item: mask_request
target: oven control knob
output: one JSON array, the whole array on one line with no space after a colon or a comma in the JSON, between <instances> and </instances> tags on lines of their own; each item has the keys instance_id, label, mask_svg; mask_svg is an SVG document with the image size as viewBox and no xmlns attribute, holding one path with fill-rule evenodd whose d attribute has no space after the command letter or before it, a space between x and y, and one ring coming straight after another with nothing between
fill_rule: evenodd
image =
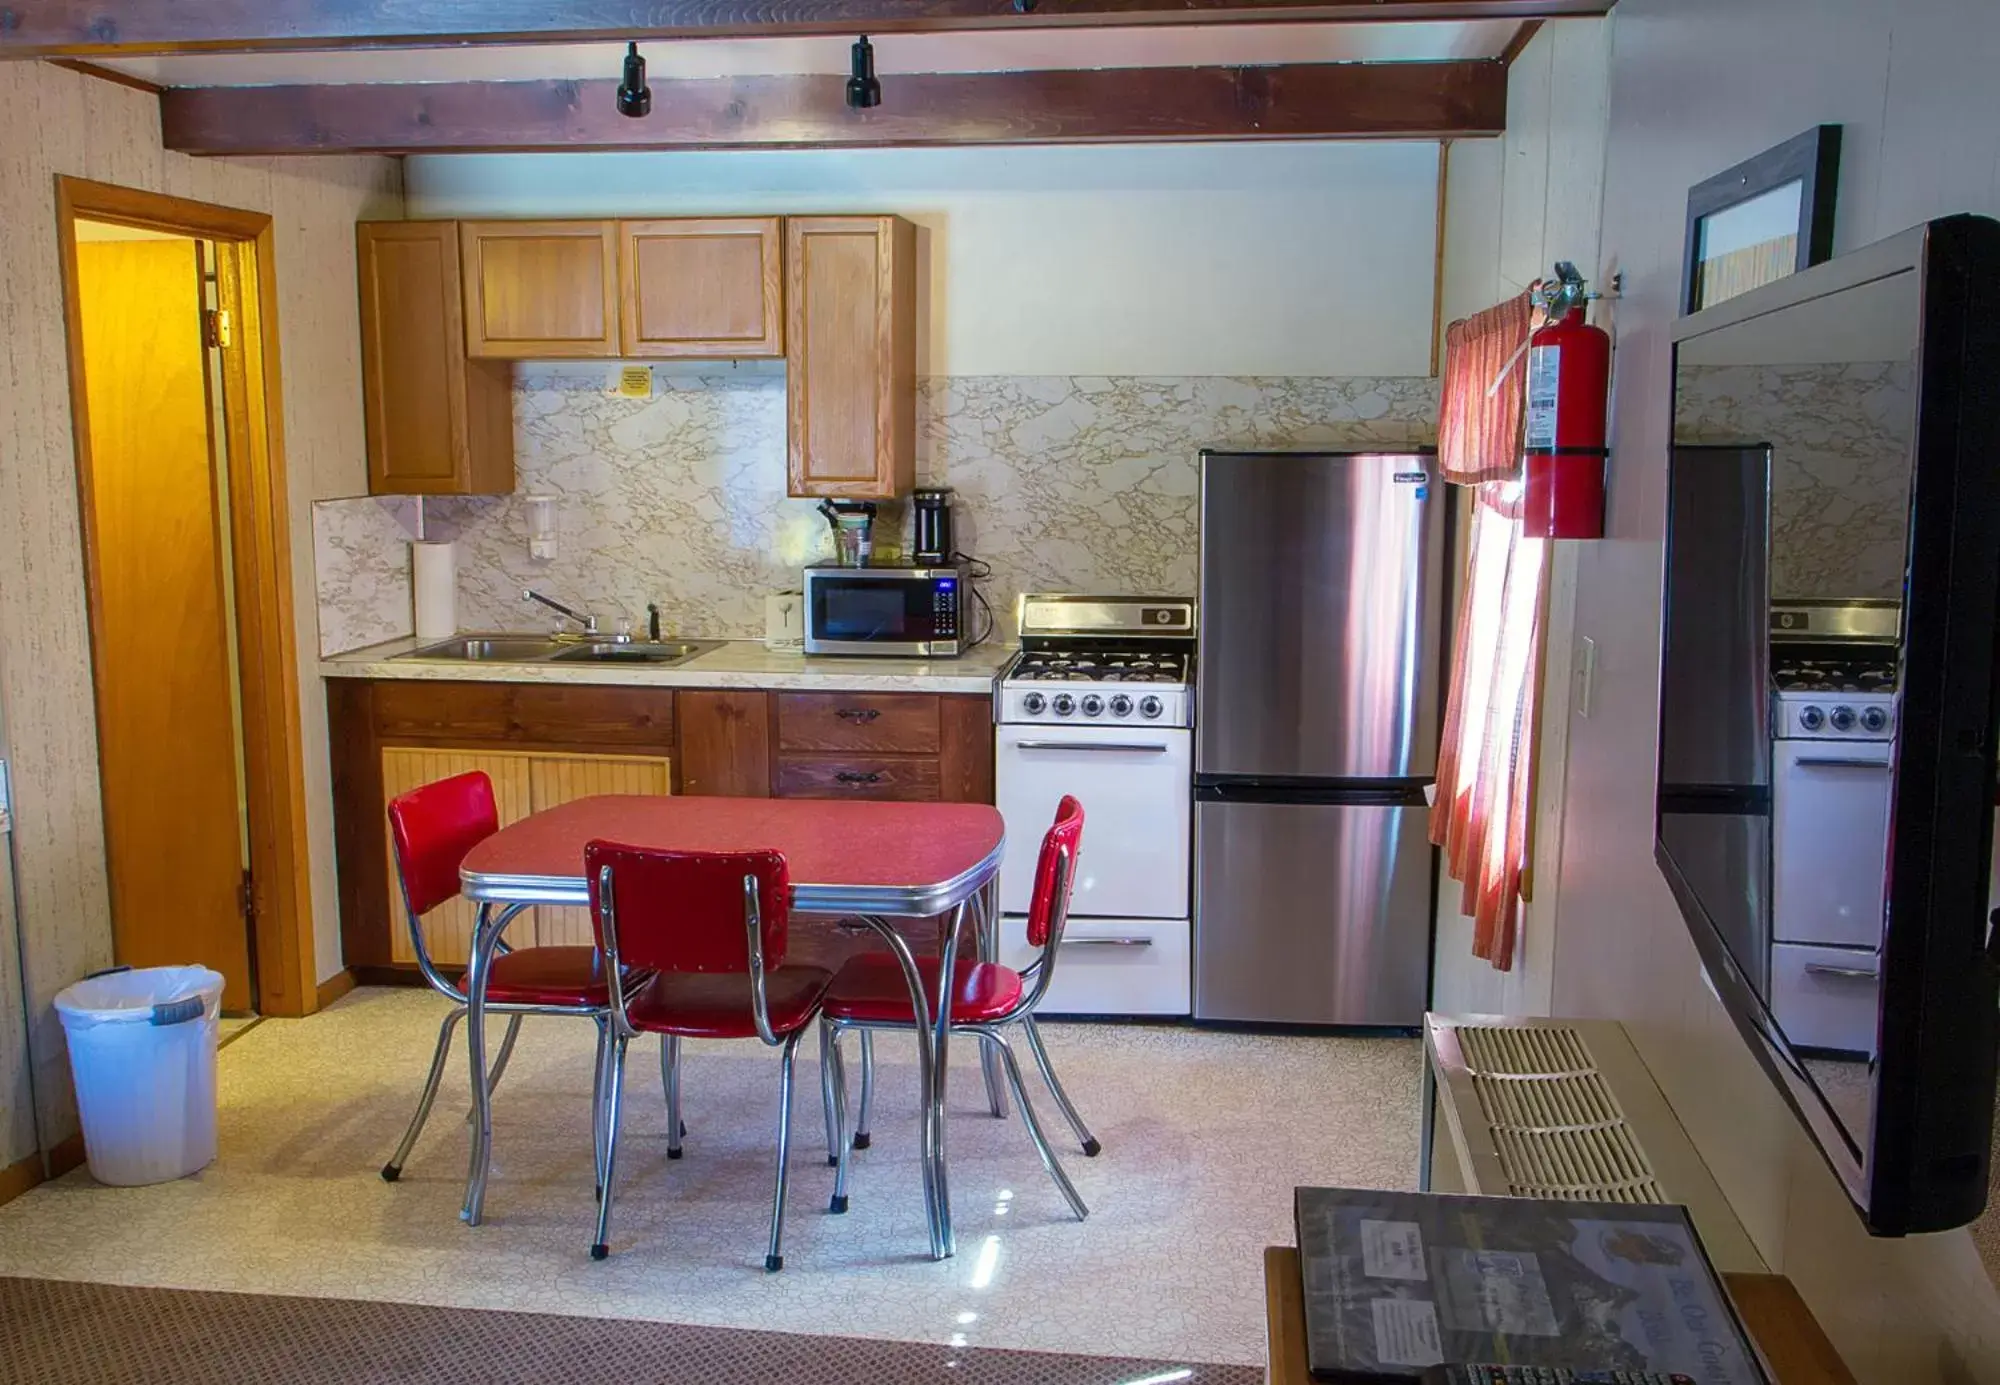
<instances>
[{"instance_id":1,"label":"oven control knob","mask_svg":"<svg viewBox=\"0 0 2000 1385\"><path fill-rule=\"evenodd\" d=\"M1853 730L1856 724L1856 715L1852 707L1840 706L1833 709L1828 718L1829 724L1834 731L1843 733Z\"/></svg>"},{"instance_id":2,"label":"oven control knob","mask_svg":"<svg viewBox=\"0 0 2000 1385\"><path fill-rule=\"evenodd\" d=\"M1123 694L1117 694L1112 697L1109 704L1111 712L1116 716L1121 717L1129 716L1133 709L1133 702L1130 696Z\"/></svg>"},{"instance_id":3,"label":"oven control knob","mask_svg":"<svg viewBox=\"0 0 2000 1385\"><path fill-rule=\"evenodd\" d=\"M1802 708L1798 714L1799 727L1808 732L1816 732L1825 725L1826 717L1822 709L1814 705L1809 705Z\"/></svg>"},{"instance_id":4,"label":"oven control knob","mask_svg":"<svg viewBox=\"0 0 2000 1385\"><path fill-rule=\"evenodd\" d=\"M1096 694L1088 694L1081 699L1080 708L1084 715L1093 717L1101 715L1104 709L1104 700Z\"/></svg>"},{"instance_id":5,"label":"oven control knob","mask_svg":"<svg viewBox=\"0 0 2000 1385\"><path fill-rule=\"evenodd\" d=\"M1065 693L1055 695L1052 705L1054 712L1059 716L1069 716L1075 711L1075 699L1070 695Z\"/></svg>"},{"instance_id":6,"label":"oven control knob","mask_svg":"<svg viewBox=\"0 0 2000 1385\"><path fill-rule=\"evenodd\" d=\"M1863 729L1869 732L1880 732L1886 729L1888 722L1888 716L1885 710L1879 707L1869 707L1860 714L1860 723Z\"/></svg>"},{"instance_id":7,"label":"oven control knob","mask_svg":"<svg viewBox=\"0 0 2000 1385\"><path fill-rule=\"evenodd\" d=\"M1047 703L1046 697L1041 692L1029 692L1023 697L1022 704L1024 711L1030 715L1039 715L1045 710Z\"/></svg>"},{"instance_id":8,"label":"oven control knob","mask_svg":"<svg viewBox=\"0 0 2000 1385\"><path fill-rule=\"evenodd\" d=\"M1139 709L1142 715L1149 719L1156 719L1161 716L1164 710L1164 704L1158 696L1147 695L1139 702Z\"/></svg>"}]
</instances>

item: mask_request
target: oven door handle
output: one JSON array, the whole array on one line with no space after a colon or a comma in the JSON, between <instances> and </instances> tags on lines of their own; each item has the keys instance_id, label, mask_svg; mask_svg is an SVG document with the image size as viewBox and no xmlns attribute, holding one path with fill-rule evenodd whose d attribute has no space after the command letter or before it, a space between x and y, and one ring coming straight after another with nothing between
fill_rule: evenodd
<instances>
[{"instance_id":1,"label":"oven door handle","mask_svg":"<svg viewBox=\"0 0 2000 1385\"><path fill-rule=\"evenodd\" d=\"M1169 749L1168 745L1157 743L1024 740L1015 743L1015 749L1031 751L1068 751L1072 750L1092 752L1167 753Z\"/></svg>"},{"instance_id":2,"label":"oven door handle","mask_svg":"<svg viewBox=\"0 0 2000 1385\"><path fill-rule=\"evenodd\" d=\"M1792 762L1799 767L1824 768L1887 769L1891 766L1889 760L1854 757L1822 756L1799 756Z\"/></svg>"},{"instance_id":3,"label":"oven door handle","mask_svg":"<svg viewBox=\"0 0 2000 1385\"><path fill-rule=\"evenodd\" d=\"M1879 980L1879 969L1835 965L1823 963L1809 962L1803 967L1806 974L1833 978L1859 980Z\"/></svg>"},{"instance_id":4,"label":"oven door handle","mask_svg":"<svg viewBox=\"0 0 2000 1385\"><path fill-rule=\"evenodd\" d=\"M1153 939L1145 937L1125 936L1123 937L1086 937L1066 938L1061 942L1060 947L1111 947L1137 949L1147 948L1153 945Z\"/></svg>"}]
</instances>

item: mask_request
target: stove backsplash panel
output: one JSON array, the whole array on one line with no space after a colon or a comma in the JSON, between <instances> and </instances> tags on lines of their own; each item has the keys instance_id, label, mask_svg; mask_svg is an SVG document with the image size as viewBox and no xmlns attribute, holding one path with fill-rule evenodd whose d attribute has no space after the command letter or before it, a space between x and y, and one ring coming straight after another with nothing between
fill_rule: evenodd
<instances>
[{"instance_id":1,"label":"stove backsplash panel","mask_svg":"<svg viewBox=\"0 0 2000 1385\"><path fill-rule=\"evenodd\" d=\"M765 593L796 585L802 565L832 556L826 525L810 502L786 497L785 380L770 367L658 374L652 399L630 399L608 392L603 368L535 365L516 373L517 492L511 496L426 501L429 537L458 541L459 619L464 628L521 628L542 622L521 608L520 590L533 585L604 614L642 619L647 602L660 603L668 629L703 637L761 638ZM1282 448L1419 445L1434 439L1438 384L1430 378L1146 377L928 377L918 384L918 482L954 487L957 544L994 568L985 590L1010 637L1015 596L1025 590L1192 593L1197 555L1197 452L1203 447ZM395 626L396 613L357 611L352 576L407 560L343 545L322 550L320 604L340 612L325 627L374 631ZM522 498L556 495L560 514L557 558L544 562L529 558ZM905 507L888 507L877 548L907 546ZM386 603L398 589L376 581L370 588ZM376 504L362 500L323 502L331 510Z\"/></svg>"}]
</instances>

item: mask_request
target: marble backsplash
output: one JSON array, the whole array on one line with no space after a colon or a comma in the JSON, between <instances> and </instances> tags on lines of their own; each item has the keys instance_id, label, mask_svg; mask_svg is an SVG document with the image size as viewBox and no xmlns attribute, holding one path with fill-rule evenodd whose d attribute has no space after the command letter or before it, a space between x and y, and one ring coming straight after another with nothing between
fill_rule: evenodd
<instances>
[{"instance_id":1,"label":"marble backsplash","mask_svg":"<svg viewBox=\"0 0 2000 1385\"><path fill-rule=\"evenodd\" d=\"M1698 420L1698 426L1679 425L1681 442L1754 442L1771 444L1770 583L1774 597L1901 598L1905 571L1914 401L1912 367L1907 361L1783 366L1715 366L1683 368L1677 384L1682 415Z\"/></svg>"},{"instance_id":2,"label":"marble backsplash","mask_svg":"<svg viewBox=\"0 0 2000 1385\"><path fill-rule=\"evenodd\" d=\"M318 502L312 506L314 556L318 597L319 645L322 657L412 634L413 616L409 542L419 531L421 502L415 497L370 497Z\"/></svg>"},{"instance_id":3,"label":"marble backsplash","mask_svg":"<svg viewBox=\"0 0 2000 1385\"><path fill-rule=\"evenodd\" d=\"M811 502L786 497L785 381L780 371L752 368L658 375L652 399L627 399L608 392L602 368L534 366L516 374L517 493L506 497L426 500L429 537L458 542L459 619L463 628L535 628L544 622L519 599L524 586L639 626L649 601L660 604L666 628L687 636L760 638L765 593L797 585L801 566L832 556L827 527ZM918 481L954 487L957 545L992 566L983 590L1010 635L1015 597L1027 589L1191 593L1196 581L1198 451L1204 447L1412 446L1434 437L1438 384L1429 378L1049 377L936 377L919 382ZM322 629L346 635L409 626L406 533L393 539L393 557L375 541L392 537L359 500L318 507L342 512L322 544ZM558 556L546 562L528 556L524 496L554 495L559 512ZM904 547L906 514L887 508L877 549ZM388 572L401 563L401 610Z\"/></svg>"}]
</instances>

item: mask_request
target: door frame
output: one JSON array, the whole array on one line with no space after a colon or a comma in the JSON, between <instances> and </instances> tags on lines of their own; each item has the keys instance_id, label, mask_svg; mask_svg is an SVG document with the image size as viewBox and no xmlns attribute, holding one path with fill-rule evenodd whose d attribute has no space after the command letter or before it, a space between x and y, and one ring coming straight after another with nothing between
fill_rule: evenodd
<instances>
[{"instance_id":1,"label":"door frame","mask_svg":"<svg viewBox=\"0 0 2000 1385\"><path fill-rule=\"evenodd\" d=\"M102 221L213 241L220 301L233 317L236 349L222 352L225 389L224 435L229 458L229 493L253 899L256 1006L262 1014L298 1016L318 1008L291 562L291 543L283 441L273 219L270 215L58 175L56 197L74 442L95 670L104 657L98 628L98 554L92 502L93 475L80 313L76 221Z\"/></svg>"}]
</instances>

